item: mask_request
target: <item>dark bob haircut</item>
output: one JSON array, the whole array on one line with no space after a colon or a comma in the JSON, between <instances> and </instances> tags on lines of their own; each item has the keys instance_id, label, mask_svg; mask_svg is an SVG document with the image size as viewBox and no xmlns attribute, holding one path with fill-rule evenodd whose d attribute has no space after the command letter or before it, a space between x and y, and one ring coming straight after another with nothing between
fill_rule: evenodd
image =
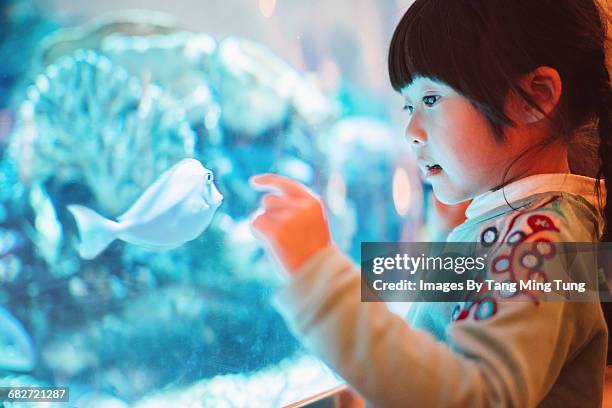
<instances>
[{"instance_id":1,"label":"dark bob haircut","mask_svg":"<svg viewBox=\"0 0 612 408\"><path fill-rule=\"evenodd\" d=\"M388 64L391 83L396 91L411 83L416 76L422 76L444 82L469 99L474 106L485 115L499 139L503 139L503 127L513 124L504 112L504 101L509 91L513 90L534 107L538 108L525 92L517 86L517 79L541 66L553 67L558 71L563 82L563 93L555 121L557 133L567 134L597 115L601 88L609 84L605 62L604 43L606 37L602 14L593 0L416 0L400 21L395 31L390 45Z\"/></svg>"}]
</instances>

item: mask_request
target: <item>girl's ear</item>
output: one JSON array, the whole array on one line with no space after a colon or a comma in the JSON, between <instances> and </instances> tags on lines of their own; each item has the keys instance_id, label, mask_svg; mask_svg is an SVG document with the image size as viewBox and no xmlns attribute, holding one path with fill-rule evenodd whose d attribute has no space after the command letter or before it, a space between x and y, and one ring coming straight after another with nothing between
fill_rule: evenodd
<instances>
[{"instance_id":1,"label":"girl's ear","mask_svg":"<svg viewBox=\"0 0 612 408\"><path fill-rule=\"evenodd\" d=\"M559 74L557 70L546 66L542 66L527 74L520 78L519 85L531 98L540 108L540 110L530 104L521 97L517 95L512 95L512 99L517 98L512 102L514 118L524 124L529 124L538 122L546 117L551 115L559 103L562 91L562 82Z\"/></svg>"}]
</instances>

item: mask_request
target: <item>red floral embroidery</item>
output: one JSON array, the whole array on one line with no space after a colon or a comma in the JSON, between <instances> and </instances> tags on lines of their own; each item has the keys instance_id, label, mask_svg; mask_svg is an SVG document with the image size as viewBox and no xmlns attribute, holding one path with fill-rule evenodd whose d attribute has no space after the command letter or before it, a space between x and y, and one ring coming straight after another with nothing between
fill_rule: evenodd
<instances>
[{"instance_id":1,"label":"red floral embroidery","mask_svg":"<svg viewBox=\"0 0 612 408\"><path fill-rule=\"evenodd\" d=\"M508 248L509 252L495 257L491 262L490 270L493 275L499 275L501 282L515 282L517 290L511 293L498 293L503 298L508 298L522 293L528 296L535 305L539 305L538 292L519 288L519 281L530 280L535 280L539 282L547 282L548 278L541 268L546 259L554 257L556 250L553 242L544 237L534 237L534 235L547 231L560 232L554 221L548 216L541 213L531 214L536 210L540 209L558 200L561 196L554 196L536 207L521 211L514 215L510 221L506 232L500 241L502 250ZM495 315L497 311L497 305L496 296L479 294L481 299L468 302L462 307L458 305L453 312L453 321L462 320L472 315L475 320L483 320ZM480 242L486 246L490 246L497 241L497 230L490 226L482 230ZM519 217L528 215L526 223L530 231L513 228ZM517 245L529 239L536 238L531 245Z\"/></svg>"},{"instance_id":2,"label":"red floral embroidery","mask_svg":"<svg viewBox=\"0 0 612 408\"><path fill-rule=\"evenodd\" d=\"M559 231L559 229L555 226L553 222L548 216L540 214L536 214L530 216L527 221L527 223L535 233L543 231Z\"/></svg>"}]
</instances>

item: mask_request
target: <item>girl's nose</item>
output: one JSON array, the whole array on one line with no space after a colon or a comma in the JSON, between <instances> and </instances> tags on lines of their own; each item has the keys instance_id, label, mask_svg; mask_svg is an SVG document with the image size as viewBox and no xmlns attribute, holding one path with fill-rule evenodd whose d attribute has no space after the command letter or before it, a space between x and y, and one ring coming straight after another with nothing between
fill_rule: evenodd
<instances>
[{"instance_id":1,"label":"girl's nose","mask_svg":"<svg viewBox=\"0 0 612 408\"><path fill-rule=\"evenodd\" d=\"M420 145L426 143L426 136L425 138L424 134L411 134L413 135L409 135L408 138L412 145Z\"/></svg>"},{"instance_id":2,"label":"girl's nose","mask_svg":"<svg viewBox=\"0 0 612 408\"><path fill-rule=\"evenodd\" d=\"M409 123L406 128L405 135L409 143L413 146L424 144L427 142L427 137L425 132L423 128L417 125L415 121L411 119Z\"/></svg>"}]
</instances>

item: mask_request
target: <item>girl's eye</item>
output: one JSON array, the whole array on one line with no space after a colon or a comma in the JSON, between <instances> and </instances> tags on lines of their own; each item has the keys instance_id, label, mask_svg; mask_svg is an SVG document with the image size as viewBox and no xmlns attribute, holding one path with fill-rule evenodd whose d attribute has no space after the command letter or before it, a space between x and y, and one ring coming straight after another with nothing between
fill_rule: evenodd
<instances>
[{"instance_id":1,"label":"girl's eye","mask_svg":"<svg viewBox=\"0 0 612 408\"><path fill-rule=\"evenodd\" d=\"M434 105L440 98L440 96L436 95L432 95L430 96L426 96L423 98L423 102L424 102L426 106L430 107Z\"/></svg>"},{"instance_id":2,"label":"girl's eye","mask_svg":"<svg viewBox=\"0 0 612 408\"><path fill-rule=\"evenodd\" d=\"M426 106L431 107L441 98L439 95L429 95L431 96L426 96L422 99ZM406 104L403 108L403 110L408 111L410 115L411 114L413 113L414 109L415 108L411 105Z\"/></svg>"}]
</instances>

